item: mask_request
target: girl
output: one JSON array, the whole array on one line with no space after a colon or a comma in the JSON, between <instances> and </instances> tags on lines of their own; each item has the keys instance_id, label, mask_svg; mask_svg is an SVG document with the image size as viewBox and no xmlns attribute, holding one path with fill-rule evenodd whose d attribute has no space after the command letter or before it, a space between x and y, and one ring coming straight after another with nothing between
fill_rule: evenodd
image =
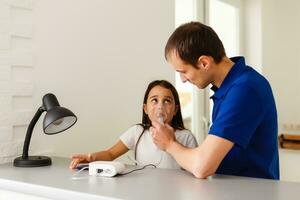
<instances>
[{"instance_id":1,"label":"girl","mask_svg":"<svg viewBox=\"0 0 300 200\"><path fill-rule=\"evenodd\" d=\"M182 117L178 93L172 84L164 80L156 80L149 84L144 96L143 105L143 114L142 123L133 126L121 135L120 140L113 146L107 150L93 153L74 155L70 164L70 168L74 169L78 163L82 163L91 162L99 160L107 161L111 161L126 153L129 150L133 150L137 164L142 166L151 164L161 168L167 168L180 169L180 167L174 159L167 153L157 148L153 142L150 131L151 121L156 121L162 124L168 124L175 129L176 140L186 147L193 148L197 147L198 145L195 138L191 132L184 128Z\"/></svg>"}]
</instances>

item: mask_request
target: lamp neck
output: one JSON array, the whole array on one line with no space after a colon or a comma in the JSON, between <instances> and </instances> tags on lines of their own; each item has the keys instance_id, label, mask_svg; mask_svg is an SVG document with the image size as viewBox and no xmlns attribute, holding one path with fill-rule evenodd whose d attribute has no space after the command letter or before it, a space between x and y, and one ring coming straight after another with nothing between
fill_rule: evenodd
<instances>
[{"instance_id":1,"label":"lamp neck","mask_svg":"<svg viewBox=\"0 0 300 200\"><path fill-rule=\"evenodd\" d=\"M28 127L25 139L23 147L23 151L22 158L28 158L28 151L31 138L31 137L34 127L42 113L45 111L45 108L43 106L39 107L39 108L35 114Z\"/></svg>"}]
</instances>

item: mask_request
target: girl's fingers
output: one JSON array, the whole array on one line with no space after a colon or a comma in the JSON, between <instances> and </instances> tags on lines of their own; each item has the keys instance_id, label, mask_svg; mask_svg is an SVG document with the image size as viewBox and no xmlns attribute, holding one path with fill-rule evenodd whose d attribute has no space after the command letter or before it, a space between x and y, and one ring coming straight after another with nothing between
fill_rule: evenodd
<instances>
[{"instance_id":1,"label":"girl's fingers","mask_svg":"<svg viewBox=\"0 0 300 200\"><path fill-rule=\"evenodd\" d=\"M151 122L153 127L155 128L159 128L161 125L161 124L155 121L153 121Z\"/></svg>"},{"instance_id":2,"label":"girl's fingers","mask_svg":"<svg viewBox=\"0 0 300 200\"><path fill-rule=\"evenodd\" d=\"M87 155L74 155L73 157L72 155L72 160L70 164L69 168L74 169L79 163L87 161L86 156Z\"/></svg>"},{"instance_id":3,"label":"girl's fingers","mask_svg":"<svg viewBox=\"0 0 300 200\"><path fill-rule=\"evenodd\" d=\"M78 159L73 159L70 165L70 168L73 169L76 167L78 163Z\"/></svg>"},{"instance_id":4,"label":"girl's fingers","mask_svg":"<svg viewBox=\"0 0 300 200\"><path fill-rule=\"evenodd\" d=\"M69 166L70 169L74 169L75 165L74 167L75 164L75 160L72 160Z\"/></svg>"}]
</instances>

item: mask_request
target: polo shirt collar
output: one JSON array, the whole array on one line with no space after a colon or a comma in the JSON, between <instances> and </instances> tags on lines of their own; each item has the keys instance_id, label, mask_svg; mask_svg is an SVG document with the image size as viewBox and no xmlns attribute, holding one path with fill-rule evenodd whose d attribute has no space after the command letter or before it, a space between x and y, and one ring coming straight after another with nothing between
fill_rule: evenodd
<instances>
[{"instance_id":1,"label":"polo shirt collar","mask_svg":"<svg viewBox=\"0 0 300 200\"><path fill-rule=\"evenodd\" d=\"M220 88L217 88L217 87L213 85L211 88L211 90L213 90L215 92L213 96L211 96L212 99L216 98L218 99L224 96L232 84L236 79L245 69L246 68L245 61L244 57L232 57L234 58L229 58L235 63L232 67L226 76L221 85Z\"/></svg>"}]
</instances>

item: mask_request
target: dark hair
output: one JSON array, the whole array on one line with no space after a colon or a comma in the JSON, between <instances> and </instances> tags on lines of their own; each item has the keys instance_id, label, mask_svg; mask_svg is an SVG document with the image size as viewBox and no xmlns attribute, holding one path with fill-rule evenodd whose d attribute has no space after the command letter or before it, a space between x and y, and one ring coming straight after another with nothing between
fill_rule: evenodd
<instances>
[{"instance_id":1,"label":"dark hair","mask_svg":"<svg viewBox=\"0 0 300 200\"><path fill-rule=\"evenodd\" d=\"M150 92L152 88L154 88L156 86L160 86L162 87L170 90L174 98L175 104L176 107L177 105L177 110L176 114L173 118L171 122L171 126L175 129L181 130L185 129L181 113L181 109L180 105L179 96L176 89L175 88L171 83L165 80L157 80L150 82L146 90L143 101L143 105L147 103L147 100ZM151 121L148 116L145 112L143 108L142 111L143 109L142 123L140 124L143 128L143 129L138 138L136 144L134 152L134 158L137 159L137 151L138 145L142 135L144 134L145 130L149 129L151 125Z\"/></svg>"},{"instance_id":2,"label":"dark hair","mask_svg":"<svg viewBox=\"0 0 300 200\"><path fill-rule=\"evenodd\" d=\"M199 22L189 22L178 27L172 34L169 38L165 47L165 57L167 61L168 59L169 53L174 50L184 62L188 63L197 68L196 63L197 65L198 58L203 55L214 57L213 58L216 63L219 63L225 55L225 50L221 41L215 31L210 27Z\"/></svg>"},{"instance_id":3,"label":"dark hair","mask_svg":"<svg viewBox=\"0 0 300 200\"><path fill-rule=\"evenodd\" d=\"M181 109L180 105L179 96L176 89L175 88L171 83L165 80L157 80L150 82L146 90L143 101L143 104L146 104L147 102L148 97L151 90L153 88L156 86L160 86L162 87L170 90L174 98L175 104L176 108L177 106L177 111L171 122L171 126L175 129L181 130L185 129L181 113ZM151 121L148 116L143 109L142 123L141 125L146 129L150 128L151 124Z\"/></svg>"}]
</instances>

